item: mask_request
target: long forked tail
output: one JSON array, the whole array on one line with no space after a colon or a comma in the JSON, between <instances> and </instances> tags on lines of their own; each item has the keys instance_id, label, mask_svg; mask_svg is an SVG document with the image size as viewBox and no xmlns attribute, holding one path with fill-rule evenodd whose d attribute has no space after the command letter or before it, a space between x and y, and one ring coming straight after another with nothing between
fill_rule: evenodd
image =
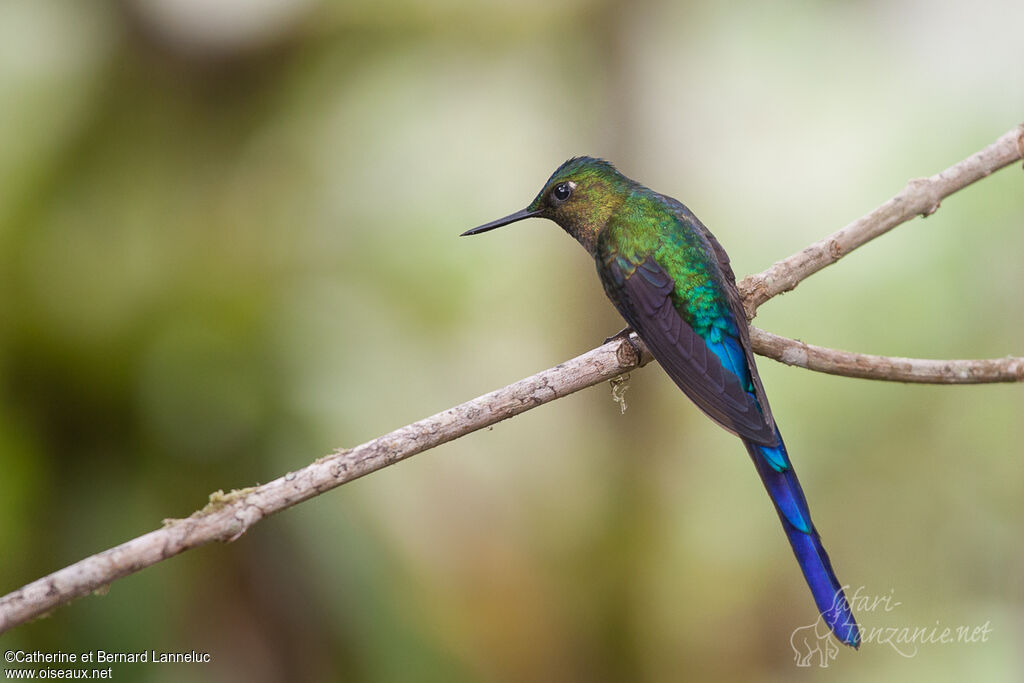
<instances>
[{"instance_id":1,"label":"long forked tail","mask_svg":"<svg viewBox=\"0 0 1024 683\"><path fill-rule=\"evenodd\" d=\"M842 587L835 575L828 556L812 523L807 503L798 479L793 469L780 434L776 428L777 447L768 447L743 440L765 487L775 506L783 526L822 618L839 640L850 647L858 648L861 641L860 632Z\"/></svg>"}]
</instances>

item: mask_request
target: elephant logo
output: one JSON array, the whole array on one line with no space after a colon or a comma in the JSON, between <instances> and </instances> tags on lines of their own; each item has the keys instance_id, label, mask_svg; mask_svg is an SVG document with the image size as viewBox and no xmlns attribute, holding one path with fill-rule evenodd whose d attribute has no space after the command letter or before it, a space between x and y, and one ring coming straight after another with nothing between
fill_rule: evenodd
<instances>
[{"instance_id":1,"label":"elephant logo","mask_svg":"<svg viewBox=\"0 0 1024 683\"><path fill-rule=\"evenodd\" d=\"M837 658L839 651L839 647L832 638L831 631L820 614L815 623L797 628L793 631L790 641L795 655L795 662L797 667L809 667L815 654L818 653L818 667L827 668L830 662Z\"/></svg>"}]
</instances>

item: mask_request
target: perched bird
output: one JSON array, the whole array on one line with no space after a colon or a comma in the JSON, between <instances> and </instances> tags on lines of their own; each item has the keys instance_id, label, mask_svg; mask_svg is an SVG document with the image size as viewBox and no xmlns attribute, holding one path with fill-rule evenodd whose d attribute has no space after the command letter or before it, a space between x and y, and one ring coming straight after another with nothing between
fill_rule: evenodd
<instances>
[{"instance_id":1,"label":"perched bird","mask_svg":"<svg viewBox=\"0 0 1024 683\"><path fill-rule=\"evenodd\" d=\"M685 205L622 175L609 161L579 156L561 164L529 206L513 214L467 231L462 236L482 233L533 216L552 220L580 243L594 259L605 292L629 326L621 334L634 330L679 388L711 418L742 439L774 505L823 620L842 643L859 648L860 631L810 515L807 502L770 409L752 354L747 321L727 255L717 240Z\"/></svg>"}]
</instances>

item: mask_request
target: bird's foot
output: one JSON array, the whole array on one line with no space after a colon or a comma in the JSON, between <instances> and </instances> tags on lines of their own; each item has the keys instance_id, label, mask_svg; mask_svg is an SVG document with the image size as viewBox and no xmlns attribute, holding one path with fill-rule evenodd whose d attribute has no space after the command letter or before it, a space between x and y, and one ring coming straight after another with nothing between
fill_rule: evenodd
<instances>
[{"instance_id":1,"label":"bird's foot","mask_svg":"<svg viewBox=\"0 0 1024 683\"><path fill-rule=\"evenodd\" d=\"M626 340L629 344L634 354L635 360L632 364L639 365L642 355L642 349L636 344L631 336L635 332L631 327L627 326L615 334L605 339L603 343L606 344L610 342L622 339Z\"/></svg>"},{"instance_id":2,"label":"bird's foot","mask_svg":"<svg viewBox=\"0 0 1024 683\"><path fill-rule=\"evenodd\" d=\"M623 338L628 339L633 330L631 327L627 326L615 334L606 338L602 344L606 344L612 341Z\"/></svg>"}]
</instances>

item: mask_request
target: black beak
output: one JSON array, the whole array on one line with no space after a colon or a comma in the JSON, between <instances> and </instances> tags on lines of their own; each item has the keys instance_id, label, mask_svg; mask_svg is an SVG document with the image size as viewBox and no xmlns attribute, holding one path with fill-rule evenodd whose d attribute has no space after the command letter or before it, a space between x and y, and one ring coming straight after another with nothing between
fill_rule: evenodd
<instances>
[{"instance_id":1,"label":"black beak","mask_svg":"<svg viewBox=\"0 0 1024 683\"><path fill-rule=\"evenodd\" d=\"M529 210L528 208L516 212L507 216L471 229L461 234L460 236L474 235L488 231L528 218L537 216L541 214L541 210Z\"/></svg>"}]
</instances>

